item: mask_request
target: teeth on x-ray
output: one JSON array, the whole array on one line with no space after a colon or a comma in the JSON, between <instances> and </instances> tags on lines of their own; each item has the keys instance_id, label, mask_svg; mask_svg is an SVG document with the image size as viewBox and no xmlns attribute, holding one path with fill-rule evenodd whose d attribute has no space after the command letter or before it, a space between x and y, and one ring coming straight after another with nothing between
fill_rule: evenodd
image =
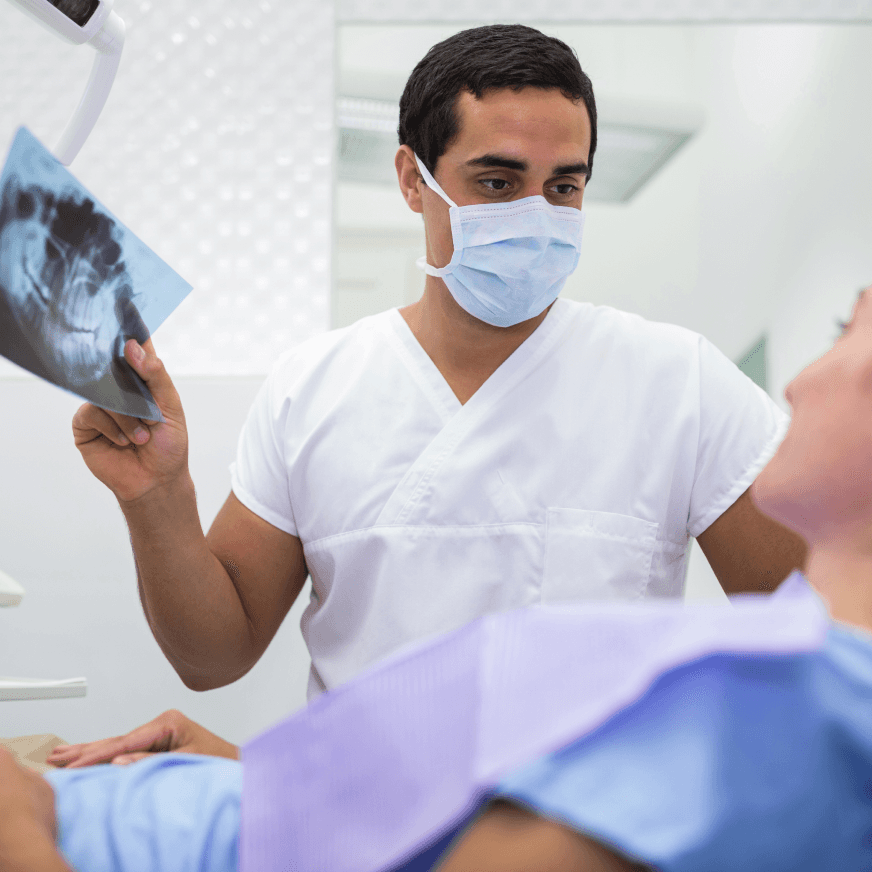
<instances>
[{"instance_id":1,"label":"teeth on x-ray","mask_svg":"<svg viewBox=\"0 0 872 872\"><path fill-rule=\"evenodd\" d=\"M0 180L0 354L33 373L104 408L150 420L164 420L147 387L124 358L125 343L132 338L143 344L149 337L149 323L156 327L191 288L87 192L44 148L27 130L19 130Z\"/></svg>"},{"instance_id":2,"label":"teeth on x-ray","mask_svg":"<svg viewBox=\"0 0 872 872\"><path fill-rule=\"evenodd\" d=\"M99 380L120 352L118 344L128 324L141 333L134 303L131 280L123 260L115 220L95 209L93 200L72 195L60 197L38 185L20 185L15 176L10 176L3 188L0 209L0 234L8 262L2 269L7 301L21 330L39 341L33 344L45 370L74 389Z\"/></svg>"}]
</instances>

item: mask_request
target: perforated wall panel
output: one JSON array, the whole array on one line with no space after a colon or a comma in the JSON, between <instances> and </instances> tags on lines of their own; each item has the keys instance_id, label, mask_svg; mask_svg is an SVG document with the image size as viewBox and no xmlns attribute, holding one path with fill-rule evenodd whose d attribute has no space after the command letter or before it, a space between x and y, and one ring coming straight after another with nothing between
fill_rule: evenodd
<instances>
[{"instance_id":1,"label":"perforated wall panel","mask_svg":"<svg viewBox=\"0 0 872 872\"><path fill-rule=\"evenodd\" d=\"M333 6L322 0L261 0L245 4L230 0L117 0L115 8L127 24L127 38L117 81L98 125L71 169L87 187L191 283L195 290L154 337L156 346L173 374L253 374L265 372L281 351L329 327L330 255L333 135ZM18 124L26 124L51 147L84 89L93 55L92 48L68 46L30 21L11 5L0 1L0 147L4 150ZM21 374L13 365L1 361L0 375Z\"/></svg>"}]
</instances>

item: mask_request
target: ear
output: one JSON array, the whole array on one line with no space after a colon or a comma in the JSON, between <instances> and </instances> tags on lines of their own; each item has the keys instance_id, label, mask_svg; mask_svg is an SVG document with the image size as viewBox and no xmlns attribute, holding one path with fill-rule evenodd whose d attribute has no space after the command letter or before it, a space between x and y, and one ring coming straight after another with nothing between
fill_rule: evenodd
<instances>
[{"instance_id":1,"label":"ear","mask_svg":"<svg viewBox=\"0 0 872 872\"><path fill-rule=\"evenodd\" d=\"M401 145L396 155L395 164L400 190L409 207L413 212L423 214L423 208L420 185L424 184L415 159L414 153L409 145Z\"/></svg>"}]
</instances>

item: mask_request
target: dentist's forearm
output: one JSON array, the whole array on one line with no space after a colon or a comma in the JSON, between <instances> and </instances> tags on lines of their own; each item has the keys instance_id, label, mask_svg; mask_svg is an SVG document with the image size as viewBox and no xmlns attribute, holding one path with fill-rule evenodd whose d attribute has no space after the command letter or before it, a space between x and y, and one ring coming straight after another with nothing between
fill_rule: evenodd
<instances>
[{"instance_id":1,"label":"dentist's forearm","mask_svg":"<svg viewBox=\"0 0 872 872\"><path fill-rule=\"evenodd\" d=\"M244 673L253 642L248 619L230 575L208 546L199 518L193 481L187 473L184 478L132 503L120 503L129 529L137 570L140 596L146 616L157 642L186 685L192 689L203 690L229 683Z\"/></svg>"}]
</instances>

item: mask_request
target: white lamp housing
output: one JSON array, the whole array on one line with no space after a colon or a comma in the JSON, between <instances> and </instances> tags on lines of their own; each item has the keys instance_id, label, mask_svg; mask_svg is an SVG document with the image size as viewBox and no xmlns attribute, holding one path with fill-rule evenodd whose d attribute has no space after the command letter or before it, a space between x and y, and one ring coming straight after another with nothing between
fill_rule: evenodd
<instances>
[{"instance_id":1,"label":"white lamp housing","mask_svg":"<svg viewBox=\"0 0 872 872\"><path fill-rule=\"evenodd\" d=\"M17 606L20 604L25 592L23 587L6 574L0 571L0 607L8 607Z\"/></svg>"},{"instance_id":2,"label":"white lamp housing","mask_svg":"<svg viewBox=\"0 0 872 872\"><path fill-rule=\"evenodd\" d=\"M96 55L90 77L82 97L54 150L55 155L62 164L69 165L77 155L98 119L110 92L116 75L124 42L125 27L123 21L112 9L114 0L9 0L27 15L44 27L72 44L88 43L96 49Z\"/></svg>"}]
</instances>

